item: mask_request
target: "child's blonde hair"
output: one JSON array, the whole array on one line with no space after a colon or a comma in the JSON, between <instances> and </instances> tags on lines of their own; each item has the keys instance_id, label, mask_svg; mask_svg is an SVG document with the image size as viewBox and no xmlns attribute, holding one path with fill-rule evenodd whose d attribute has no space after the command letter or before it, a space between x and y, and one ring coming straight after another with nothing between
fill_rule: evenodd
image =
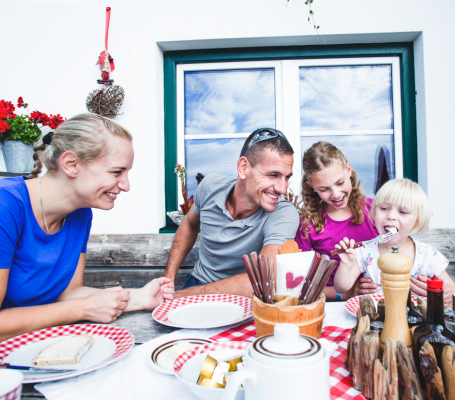
<instances>
[{"instance_id":1,"label":"child's blonde hair","mask_svg":"<svg viewBox=\"0 0 455 400\"><path fill-rule=\"evenodd\" d=\"M414 230L421 235L427 228L429 224L431 216L429 201L427 196L423 189L416 183L406 178L404 179L397 179L391 180L384 184L377 193L372 204L370 215L373 220L374 218L376 207L384 203L388 203L397 205L407 209L417 216L417 221Z\"/></svg>"},{"instance_id":2,"label":"child's blonde hair","mask_svg":"<svg viewBox=\"0 0 455 400\"><path fill-rule=\"evenodd\" d=\"M311 177L316 173L338 162L345 168L348 168L348 161L342 152L336 147L330 143L321 141L313 144L310 148L305 151L302 161L302 165L304 173L302 180L302 191L301 193L303 205L299 208L302 214L301 221L301 229L303 229L304 237L308 237L310 229L309 224L310 222L319 235L324 229L326 224L326 220L322 214L324 205L319 196L310 185ZM365 216L363 211L366 201L360 186L360 180L355 172L352 168L350 180L353 188L349 197L348 204L354 217L351 223L358 225L363 223Z\"/></svg>"}]
</instances>

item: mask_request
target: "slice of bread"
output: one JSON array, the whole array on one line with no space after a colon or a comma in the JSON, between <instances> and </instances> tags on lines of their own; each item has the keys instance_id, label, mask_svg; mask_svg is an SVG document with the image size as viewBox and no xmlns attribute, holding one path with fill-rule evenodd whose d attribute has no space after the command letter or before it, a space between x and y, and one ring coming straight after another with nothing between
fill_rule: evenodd
<instances>
[{"instance_id":1,"label":"slice of bread","mask_svg":"<svg viewBox=\"0 0 455 400\"><path fill-rule=\"evenodd\" d=\"M53 365L76 364L80 361L84 354L86 354L93 344L93 338L88 335L81 335L77 336L66 337L53 343L53 344L44 348L33 358L34 364L38 366Z\"/></svg>"}]
</instances>

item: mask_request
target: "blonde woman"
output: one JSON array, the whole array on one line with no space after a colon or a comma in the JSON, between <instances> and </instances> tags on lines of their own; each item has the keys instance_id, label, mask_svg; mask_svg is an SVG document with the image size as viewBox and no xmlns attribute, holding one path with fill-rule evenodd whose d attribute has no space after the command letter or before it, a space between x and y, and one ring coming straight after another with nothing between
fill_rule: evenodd
<instances>
[{"instance_id":1,"label":"blonde woman","mask_svg":"<svg viewBox=\"0 0 455 400\"><path fill-rule=\"evenodd\" d=\"M353 249L356 240L345 238L335 247L347 249L345 253L340 254L341 262L335 277L335 287L342 292L349 290L361 272L370 277L380 288L381 280L378 265L378 259L380 255L392 251L392 246L397 244L400 252L409 256L415 262L411 271L411 289L414 294L422 296L427 296L426 278L436 276L444 281L444 301L452 304L452 293L455 293L455 284L445 270L449 262L445 257L430 245L417 241L410 236L411 232L421 234L427 229L431 216L428 198L422 188L416 183L407 179L396 179L388 182L380 189L376 195L371 208L371 218L374 222L379 233L383 234L390 229L394 229L398 232L394 238L386 243L372 243L364 247Z\"/></svg>"},{"instance_id":2,"label":"blonde woman","mask_svg":"<svg viewBox=\"0 0 455 400\"><path fill-rule=\"evenodd\" d=\"M29 331L86 320L105 323L113 322L122 312L144 309L151 310L166 299L172 299L174 291L172 280L165 278L155 279L142 288L126 290L120 287L101 290L83 286L86 248L92 221L92 208L107 210L112 209L118 195L129 190L128 174L133 162L132 138L129 132L113 121L87 112L71 118L34 145L35 168L29 178L17 177L0 180L0 341ZM40 178L42 163L48 171Z\"/></svg>"}]
</instances>

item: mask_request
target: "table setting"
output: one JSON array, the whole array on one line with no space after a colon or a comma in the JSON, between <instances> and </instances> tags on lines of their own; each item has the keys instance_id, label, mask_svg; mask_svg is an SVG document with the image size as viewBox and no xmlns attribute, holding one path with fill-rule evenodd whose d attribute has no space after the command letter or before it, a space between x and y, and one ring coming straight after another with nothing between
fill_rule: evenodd
<instances>
[{"instance_id":1,"label":"table setting","mask_svg":"<svg viewBox=\"0 0 455 400\"><path fill-rule=\"evenodd\" d=\"M284 397L288 400L300 399L303 393L312 400L365 399L381 399L386 396L423 399L412 351L414 338L425 338L419 349L421 369L426 380L429 393L451 392L455 346L445 346L455 335L445 327L442 281L435 277L428 280L428 300L411 296L409 273L413 261L396 250L379 258L384 293L352 297L346 302L327 302L322 290L334 265L322 255L295 252L291 259L288 253L280 253L275 260L252 253L242 258L255 294L252 299L238 295L212 294L189 296L164 302L151 313L140 313L141 321L160 329L179 329L138 343L129 329L140 332L132 321L138 322L132 314L130 324L121 318L116 324L78 324L49 328L20 335L0 343L0 400L16 400L20 399L22 385L34 385L34 389L48 400L151 398L201 400L258 400ZM305 276L297 287L295 278L287 280L291 285L277 293L276 281L282 280L291 266L295 275ZM440 318L441 329L436 340L427 322ZM444 363L440 370L435 363L440 350L444 355ZM445 375L443 387L441 369ZM298 263L301 271L294 269ZM401 372L399 384L398 365Z\"/></svg>"}]
</instances>

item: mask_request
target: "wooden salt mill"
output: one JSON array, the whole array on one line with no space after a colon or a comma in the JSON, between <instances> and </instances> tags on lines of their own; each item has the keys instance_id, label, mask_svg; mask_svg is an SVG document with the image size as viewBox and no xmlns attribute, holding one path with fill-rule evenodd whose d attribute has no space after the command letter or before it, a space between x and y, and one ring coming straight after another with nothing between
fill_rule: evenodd
<instances>
[{"instance_id":1,"label":"wooden salt mill","mask_svg":"<svg viewBox=\"0 0 455 400\"><path fill-rule=\"evenodd\" d=\"M387 253L379 257L378 264L380 270L382 271L381 276L381 283L384 293L386 309L384 327L380 339L381 352L384 350L385 340L390 337L394 339L395 343L399 341L403 342L408 348L412 348L412 337L408 326L407 313L407 303L408 293L410 289L410 274L413 264L411 258L406 255L398 253L398 246L392 246L392 253Z\"/></svg>"}]
</instances>

